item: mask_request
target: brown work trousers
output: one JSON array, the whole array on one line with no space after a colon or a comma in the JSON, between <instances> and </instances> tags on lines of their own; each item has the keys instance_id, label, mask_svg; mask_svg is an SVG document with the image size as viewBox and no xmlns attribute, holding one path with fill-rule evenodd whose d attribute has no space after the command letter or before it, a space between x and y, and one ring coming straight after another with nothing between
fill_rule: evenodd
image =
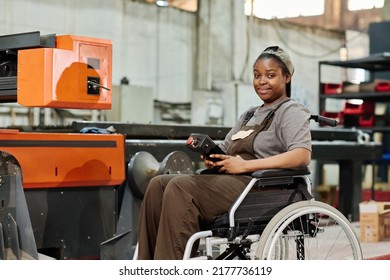
<instances>
[{"instance_id":1,"label":"brown work trousers","mask_svg":"<svg viewBox=\"0 0 390 280\"><path fill-rule=\"evenodd\" d=\"M228 211L232 204L249 182L252 177L243 175L222 175L160 175L152 178L145 193L140 212L140 219L138 233L138 259L160 259L164 260L175 259L182 259L186 244L191 235L201 230L201 225L206 222L210 222L216 217Z\"/></svg>"}]
</instances>

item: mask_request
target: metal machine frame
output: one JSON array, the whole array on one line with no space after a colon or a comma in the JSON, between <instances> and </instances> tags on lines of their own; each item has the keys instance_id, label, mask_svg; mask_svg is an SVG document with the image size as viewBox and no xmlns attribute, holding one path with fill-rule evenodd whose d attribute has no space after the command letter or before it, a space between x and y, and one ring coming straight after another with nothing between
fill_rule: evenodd
<instances>
[{"instance_id":1,"label":"metal machine frame","mask_svg":"<svg viewBox=\"0 0 390 280\"><path fill-rule=\"evenodd\" d=\"M2 205L0 225L3 229L10 226L10 215L18 222L20 216L29 216L37 251L57 259L100 259L100 244L117 236L117 227L122 187L125 177L125 144L124 135L118 134L27 132L21 132L15 129L0 130L0 150L11 155L20 165L23 190L18 194L25 196L28 208L28 214L16 211L8 215L4 214L18 201L6 194L0 201ZM111 109L112 68L112 44L110 40L67 35L58 36L54 35L41 36L38 31L4 36L0 37L0 102L16 102L27 107L83 109ZM21 254L6 255L10 248L15 251L16 242L23 243L16 233L13 238L2 240L4 245L0 247L0 259L23 258ZM5 188L0 188L0 193L5 192ZM9 165L6 160L1 165ZM37 254L32 254L32 258L36 258ZM21 231L16 223L16 230ZM5 170L1 176L7 175Z\"/></svg>"}]
</instances>

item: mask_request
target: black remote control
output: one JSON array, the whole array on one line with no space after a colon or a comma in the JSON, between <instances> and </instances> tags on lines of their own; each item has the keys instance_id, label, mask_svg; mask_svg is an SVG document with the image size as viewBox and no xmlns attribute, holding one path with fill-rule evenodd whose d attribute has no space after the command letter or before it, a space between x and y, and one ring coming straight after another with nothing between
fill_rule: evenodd
<instances>
[{"instance_id":1,"label":"black remote control","mask_svg":"<svg viewBox=\"0 0 390 280\"><path fill-rule=\"evenodd\" d=\"M225 154L219 146L207 135L206 134L192 133L189 137L186 142L186 146L193 151L200 153L202 155L207 159L213 161L218 161L221 159L214 158L210 158L209 155L212 154Z\"/></svg>"}]
</instances>

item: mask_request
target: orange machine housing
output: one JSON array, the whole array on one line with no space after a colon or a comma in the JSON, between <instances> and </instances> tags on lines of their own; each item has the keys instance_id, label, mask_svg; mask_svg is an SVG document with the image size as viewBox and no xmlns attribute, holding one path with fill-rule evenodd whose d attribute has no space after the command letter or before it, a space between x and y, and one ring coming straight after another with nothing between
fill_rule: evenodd
<instances>
[{"instance_id":1,"label":"orange machine housing","mask_svg":"<svg viewBox=\"0 0 390 280\"><path fill-rule=\"evenodd\" d=\"M42 107L76 109L110 109L112 101L110 89L112 88L112 44L110 40L83 37L67 35L56 36L56 48L43 48L23 49L18 51L17 94L17 102L22 105L28 107Z\"/></svg>"},{"instance_id":2,"label":"orange machine housing","mask_svg":"<svg viewBox=\"0 0 390 280\"><path fill-rule=\"evenodd\" d=\"M17 130L0 130L0 151L5 151L13 155L19 162L23 176L23 185L25 189L38 188L75 187L108 186L120 185L125 179L125 144L124 135L120 134L90 134L68 133L40 133L20 132Z\"/></svg>"}]
</instances>

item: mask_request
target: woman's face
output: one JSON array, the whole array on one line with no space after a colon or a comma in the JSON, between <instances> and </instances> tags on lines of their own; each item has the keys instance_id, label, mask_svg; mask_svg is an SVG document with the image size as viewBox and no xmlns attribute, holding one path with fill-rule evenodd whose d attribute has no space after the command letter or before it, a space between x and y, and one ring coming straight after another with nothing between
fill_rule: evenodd
<instances>
[{"instance_id":1,"label":"woman's face","mask_svg":"<svg viewBox=\"0 0 390 280\"><path fill-rule=\"evenodd\" d=\"M283 98L287 97L286 88L286 84L290 82L292 76L288 74L283 75L282 70L279 64L275 59L271 58L262 58L255 63L253 70L253 84L255 91L259 97L263 100L265 106L269 105L275 101Z\"/></svg>"}]
</instances>

